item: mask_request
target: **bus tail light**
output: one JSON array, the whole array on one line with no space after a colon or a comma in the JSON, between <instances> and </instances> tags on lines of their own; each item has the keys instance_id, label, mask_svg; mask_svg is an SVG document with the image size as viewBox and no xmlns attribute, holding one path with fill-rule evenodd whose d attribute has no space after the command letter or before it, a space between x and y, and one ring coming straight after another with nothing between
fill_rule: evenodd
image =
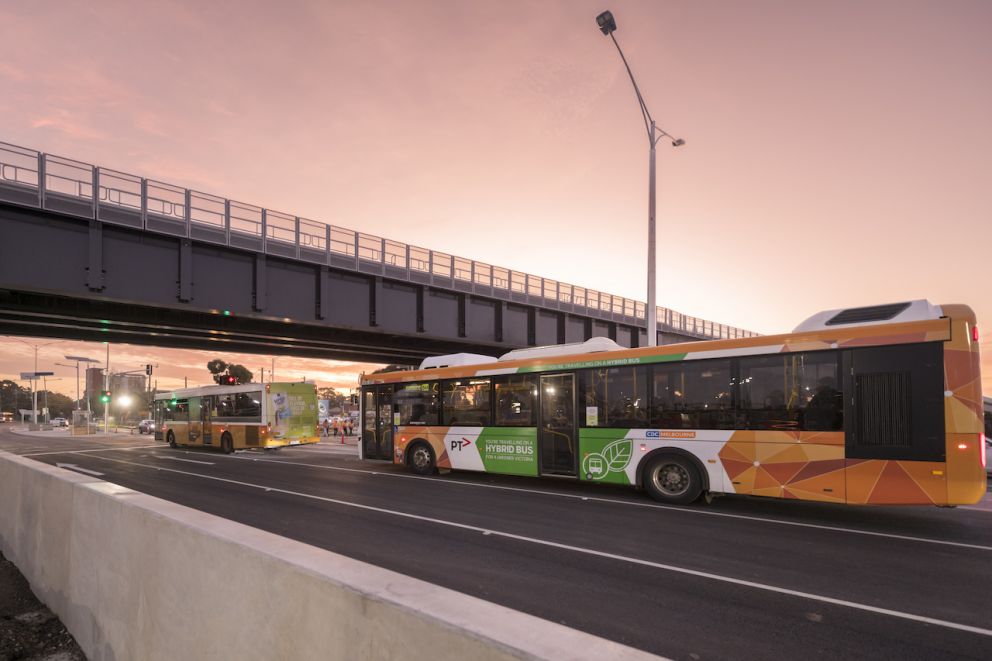
<instances>
[{"instance_id":1,"label":"bus tail light","mask_svg":"<svg viewBox=\"0 0 992 661\"><path fill-rule=\"evenodd\" d=\"M979 341L979 330L977 326L977 325L972 327L972 331L971 335L972 337L972 341L977 342Z\"/></svg>"},{"instance_id":2,"label":"bus tail light","mask_svg":"<svg viewBox=\"0 0 992 661\"><path fill-rule=\"evenodd\" d=\"M958 445L958 449L962 450L966 450L968 447L969 446L965 443L959 443Z\"/></svg>"},{"instance_id":3,"label":"bus tail light","mask_svg":"<svg viewBox=\"0 0 992 661\"><path fill-rule=\"evenodd\" d=\"M983 469L987 466L987 460L986 439L984 434L979 434L980 455L980 459L981 465Z\"/></svg>"}]
</instances>

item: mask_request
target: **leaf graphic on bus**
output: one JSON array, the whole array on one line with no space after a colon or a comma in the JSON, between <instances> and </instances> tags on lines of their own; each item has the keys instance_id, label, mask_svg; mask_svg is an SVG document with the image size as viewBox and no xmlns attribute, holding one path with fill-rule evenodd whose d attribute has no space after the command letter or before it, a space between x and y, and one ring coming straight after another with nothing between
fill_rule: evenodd
<instances>
[{"instance_id":1,"label":"leaf graphic on bus","mask_svg":"<svg viewBox=\"0 0 992 661\"><path fill-rule=\"evenodd\" d=\"M629 439L620 439L609 444L600 452L606 461L610 471L623 471L628 465L630 461L632 452L632 441Z\"/></svg>"}]
</instances>

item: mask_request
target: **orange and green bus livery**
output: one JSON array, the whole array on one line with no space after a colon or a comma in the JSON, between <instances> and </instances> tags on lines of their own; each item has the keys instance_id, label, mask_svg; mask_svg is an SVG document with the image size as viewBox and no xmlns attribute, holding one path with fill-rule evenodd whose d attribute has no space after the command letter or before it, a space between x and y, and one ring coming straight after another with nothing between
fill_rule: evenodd
<instances>
[{"instance_id":1,"label":"orange and green bus livery","mask_svg":"<svg viewBox=\"0 0 992 661\"><path fill-rule=\"evenodd\" d=\"M514 350L500 358L463 354L427 359L419 370L366 375L362 383L362 458L391 460L424 475L440 469L472 470L517 475L549 475L636 486L663 502L689 503L703 494L741 494L855 504L972 505L986 493L986 482L978 335L974 313L966 306L915 302L827 311L815 315L788 334L626 349L602 337L582 343Z\"/></svg>"}]
</instances>

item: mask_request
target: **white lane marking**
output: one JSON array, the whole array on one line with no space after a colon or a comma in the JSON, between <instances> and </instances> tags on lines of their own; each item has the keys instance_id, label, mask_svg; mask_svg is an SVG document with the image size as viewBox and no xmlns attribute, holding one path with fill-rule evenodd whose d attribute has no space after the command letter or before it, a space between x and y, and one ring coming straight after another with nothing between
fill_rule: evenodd
<instances>
[{"instance_id":1,"label":"white lane marking","mask_svg":"<svg viewBox=\"0 0 992 661\"><path fill-rule=\"evenodd\" d=\"M214 476L105 457L95 456L100 460L132 465L244 486L269 492L276 492L399 517L427 522L454 528L566 550L587 555L609 559L766 591L845 607L992 637L992 630L973 626L816 594L662 563L510 533L442 519L398 511L327 497Z\"/></svg>"},{"instance_id":2,"label":"white lane marking","mask_svg":"<svg viewBox=\"0 0 992 661\"><path fill-rule=\"evenodd\" d=\"M826 525L783 520L773 518L712 511L652 503L582 495L516 487L468 482L449 478L441 479L396 473L384 473L362 469L280 460L257 458L252 461L304 466L346 472L363 473L374 475L382 475L407 479L424 480L434 484L449 484L511 491L637 507L663 510L685 514L695 514L751 521L861 535L973 549L984 551L992 551L992 546L880 532Z\"/></svg>"},{"instance_id":3,"label":"white lane marking","mask_svg":"<svg viewBox=\"0 0 992 661\"><path fill-rule=\"evenodd\" d=\"M18 455L24 457L30 457L63 454L77 454L103 452L122 450L134 450L161 447L157 445L151 445L149 446L133 446L111 447L80 450L72 450L52 451L38 452Z\"/></svg>"},{"instance_id":4,"label":"white lane marking","mask_svg":"<svg viewBox=\"0 0 992 661\"><path fill-rule=\"evenodd\" d=\"M103 473L80 467L74 464L64 463L56 463L56 466L60 468L67 469L77 472L84 473L93 476L100 477L105 475Z\"/></svg>"},{"instance_id":5,"label":"white lane marking","mask_svg":"<svg viewBox=\"0 0 992 661\"><path fill-rule=\"evenodd\" d=\"M159 459L160 458L177 461L206 465L214 465L214 462L201 461L170 456L163 456L159 455Z\"/></svg>"}]
</instances>

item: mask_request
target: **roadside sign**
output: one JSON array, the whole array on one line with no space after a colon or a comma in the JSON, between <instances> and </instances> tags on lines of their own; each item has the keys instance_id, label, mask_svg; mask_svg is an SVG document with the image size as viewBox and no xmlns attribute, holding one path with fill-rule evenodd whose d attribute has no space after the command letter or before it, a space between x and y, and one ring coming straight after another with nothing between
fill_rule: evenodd
<instances>
[{"instance_id":1,"label":"roadside sign","mask_svg":"<svg viewBox=\"0 0 992 661\"><path fill-rule=\"evenodd\" d=\"M45 376L53 376L55 372L24 372L20 373L20 380L33 380Z\"/></svg>"}]
</instances>

